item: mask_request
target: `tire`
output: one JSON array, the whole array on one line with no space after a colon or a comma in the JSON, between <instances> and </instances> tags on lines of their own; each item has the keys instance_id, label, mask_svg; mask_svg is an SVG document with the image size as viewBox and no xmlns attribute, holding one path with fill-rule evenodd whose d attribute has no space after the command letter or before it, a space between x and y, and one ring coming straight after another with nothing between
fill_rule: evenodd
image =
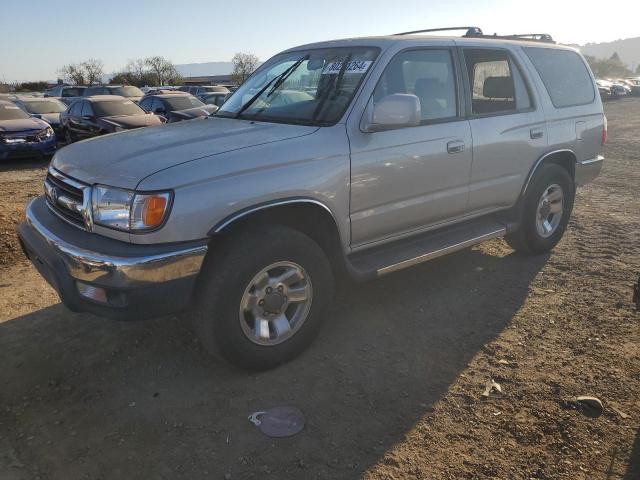
<instances>
[{"instance_id":1,"label":"tire","mask_svg":"<svg viewBox=\"0 0 640 480\"><path fill-rule=\"evenodd\" d=\"M266 370L293 359L311 343L319 332L324 311L333 296L333 277L329 262L322 249L309 237L293 229L281 225L241 230L217 245L204 262L198 286L198 304L194 320L194 327L203 345L208 352L233 364L250 370ZM310 300L292 301L285 296L305 291ZM284 325L283 316L292 316L288 331L280 326ZM288 279L278 286L275 278L285 278L289 274ZM269 328L259 328L258 324L264 327L266 320ZM273 293L267 294L269 287ZM260 316L253 315L256 310Z\"/></svg>"},{"instance_id":2,"label":"tire","mask_svg":"<svg viewBox=\"0 0 640 480\"><path fill-rule=\"evenodd\" d=\"M541 254L551 251L561 239L567 227L573 206L575 194L575 185L567 170L556 164L546 164L535 174L522 201L519 225L518 229L505 237L506 242L516 251L532 254ZM556 200L561 194L561 204ZM556 209L560 209L555 214L550 211ZM547 226L541 219L547 218ZM545 207L543 196L548 200ZM554 216L561 212L559 218ZM543 216L548 213L547 217Z\"/></svg>"}]
</instances>

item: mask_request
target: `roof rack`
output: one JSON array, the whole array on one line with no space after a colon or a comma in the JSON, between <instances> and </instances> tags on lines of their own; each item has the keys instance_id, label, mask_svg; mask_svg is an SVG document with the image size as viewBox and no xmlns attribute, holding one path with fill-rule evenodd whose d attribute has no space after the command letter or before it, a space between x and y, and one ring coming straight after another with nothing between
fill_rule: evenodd
<instances>
[{"instance_id":1,"label":"roof rack","mask_svg":"<svg viewBox=\"0 0 640 480\"><path fill-rule=\"evenodd\" d=\"M500 35L496 33L492 35L485 35L480 27L467 26L465 27L450 27L430 29L426 29L399 33L394 35L407 35L421 33L425 33L446 31L465 30L464 38L484 38L510 40L514 40L531 41L549 43L555 43L551 35L542 33L522 34Z\"/></svg>"}]
</instances>

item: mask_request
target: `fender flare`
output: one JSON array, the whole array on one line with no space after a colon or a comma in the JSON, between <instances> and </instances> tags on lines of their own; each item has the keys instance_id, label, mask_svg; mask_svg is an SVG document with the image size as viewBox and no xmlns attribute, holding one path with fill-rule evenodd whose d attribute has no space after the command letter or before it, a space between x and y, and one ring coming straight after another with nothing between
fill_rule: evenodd
<instances>
[{"instance_id":1,"label":"fender flare","mask_svg":"<svg viewBox=\"0 0 640 480\"><path fill-rule=\"evenodd\" d=\"M331 216L338 234L340 237L340 231L334 215L331 209L323 203L315 199L304 197L294 197L270 201L250 206L233 213L224 218L215 225L208 233L209 237L218 234L234 222L254 213L271 208L285 205L306 204L313 204L322 208Z\"/></svg>"},{"instance_id":2,"label":"fender flare","mask_svg":"<svg viewBox=\"0 0 640 480\"><path fill-rule=\"evenodd\" d=\"M525 182L521 193L520 198L524 197L526 193L530 183L533 177L537 171L545 162L550 156L561 153L567 153L572 155L577 162L577 157L574 151L570 149L557 149L549 152L541 156L536 162L530 171Z\"/></svg>"}]
</instances>

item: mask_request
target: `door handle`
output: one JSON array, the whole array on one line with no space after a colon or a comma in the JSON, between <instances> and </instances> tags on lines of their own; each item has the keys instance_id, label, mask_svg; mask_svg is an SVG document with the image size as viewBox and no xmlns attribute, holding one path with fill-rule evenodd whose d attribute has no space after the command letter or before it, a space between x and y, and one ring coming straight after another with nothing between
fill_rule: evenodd
<instances>
[{"instance_id":1,"label":"door handle","mask_svg":"<svg viewBox=\"0 0 640 480\"><path fill-rule=\"evenodd\" d=\"M450 154L454 154L462 152L465 150L465 143L462 141L451 141L447 143L447 152Z\"/></svg>"},{"instance_id":2,"label":"door handle","mask_svg":"<svg viewBox=\"0 0 640 480\"><path fill-rule=\"evenodd\" d=\"M538 139L543 138L544 134L544 132L542 129L538 128L534 129L531 129L530 132L530 138L533 139Z\"/></svg>"}]
</instances>

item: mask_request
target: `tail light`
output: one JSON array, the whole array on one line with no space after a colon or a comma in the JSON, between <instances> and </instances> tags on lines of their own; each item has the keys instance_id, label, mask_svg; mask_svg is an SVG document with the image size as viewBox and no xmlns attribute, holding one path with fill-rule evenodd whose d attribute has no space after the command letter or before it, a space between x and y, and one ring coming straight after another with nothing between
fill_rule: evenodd
<instances>
[{"instance_id":1,"label":"tail light","mask_svg":"<svg viewBox=\"0 0 640 480\"><path fill-rule=\"evenodd\" d=\"M607 143L608 139L608 123L607 118L605 115L604 117L603 129L602 134L602 144L603 146Z\"/></svg>"}]
</instances>

